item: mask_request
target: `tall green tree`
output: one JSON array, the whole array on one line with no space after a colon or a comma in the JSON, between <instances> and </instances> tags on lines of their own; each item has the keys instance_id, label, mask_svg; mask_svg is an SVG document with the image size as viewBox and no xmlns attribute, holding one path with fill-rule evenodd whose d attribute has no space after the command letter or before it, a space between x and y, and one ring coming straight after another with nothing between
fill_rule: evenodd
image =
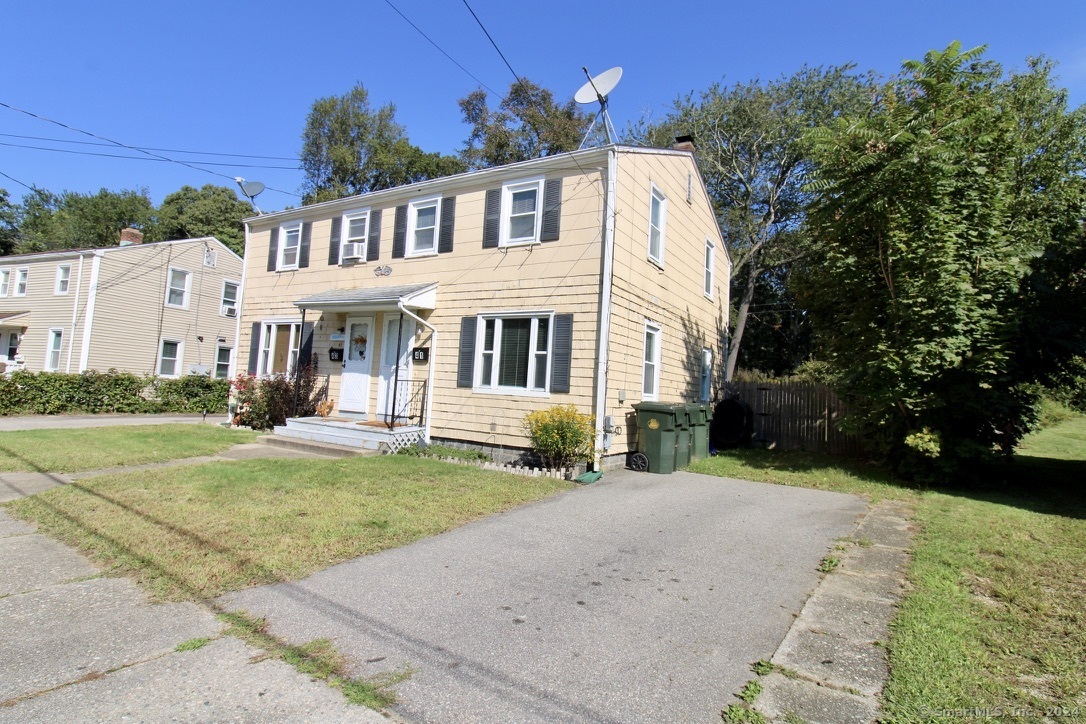
<instances>
[{"instance_id":1,"label":"tall green tree","mask_svg":"<svg viewBox=\"0 0 1086 724\"><path fill-rule=\"evenodd\" d=\"M103 188L97 194L82 194L68 190L59 195L38 188L25 195L17 213L19 230L15 252L26 253L62 249L91 248L115 245L119 242L119 229L131 226L143 229L149 240L155 239L155 211L146 189L111 191Z\"/></svg>"},{"instance_id":2,"label":"tall green tree","mask_svg":"<svg viewBox=\"0 0 1086 724\"><path fill-rule=\"evenodd\" d=\"M345 94L319 99L313 103L303 133L301 159L305 180L303 184L304 202L311 203L364 193L460 172L465 168L455 157L426 153L409 143L404 129L395 119L395 108L392 102L375 109L371 106L368 91L359 83Z\"/></svg>"},{"instance_id":3,"label":"tall green tree","mask_svg":"<svg viewBox=\"0 0 1086 724\"><path fill-rule=\"evenodd\" d=\"M841 388L869 442L904 473L944 479L998 450L1010 451L1029 427L1037 368L1025 359L1022 342L1029 289L1025 281L1046 251L1060 249L1077 235L1083 212L1082 113L1067 113L1043 63L1007 81L998 65L982 60L984 47L964 51L955 43L903 65L903 74L886 85L869 114L842 119L810 134L819 175L811 188L820 192L810 212L810 273L803 287L825 357L841 374Z\"/></svg>"},{"instance_id":4,"label":"tall green tree","mask_svg":"<svg viewBox=\"0 0 1086 724\"><path fill-rule=\"evenodd\" d=\"M653 146L669 146L677 135L693 135L696 161L715 205L733 263L731 284L735 305L725 376L730 381L739 360L751 310L756 301L759 288L766 289L787 275L788 268L801 253L800 241L807 207L814 197L806 187L814 167L805 133L843 114L855 113L869 104L873 89L871 76L856 74L852 65L811 68L805 67L793 74L770 82L755 81L727 86L715 84L695 97L693 93L676 100L670 113L658 123L643 123L631 129L630 136L636 142Z\"/></svg>"},{"instance_id":5,"label":"tall green tree","mask_svg":"<svg viewBox=\"0 0 1086 724\"><path fill-rule=\"evenodd\" d=\"M10 202L7 190L0 188L0 255L6 255L12 253L16 243L18 230L17 223L17 207Z\"/></svg>"},{"instance_id":6,"label":"tall green tree","mask_svg":"<svg viewBox=\"0 0 1086 724\"><path fill-rule=\"evenodd\" d=\"M461 157L468 166L475 169L498 166L577 150L592 119L591 115L580 111L572 98L563 103L556 102L552 92L526 79L513 82L496 109L491 109L487 102L487 93L481 89L473 91L459 101L464 121L471 126L471 132L461 153Z\"/></svg>"},{"instance_id":7,"label":"tall green tree","mask_svg":"<svg viewBox=\"0 0 1086 724\"><path fill-rule=\"evenodd\" d=\"M253 206L248 201L239 199L234 190L221 186L207 184L198 190L191 186L184 186L179 190L165 197L156 214L158 239L167 240L214 236L240 255L244 254L244 230L243 219L254 214Z\"/></svg>"}]
</instances>

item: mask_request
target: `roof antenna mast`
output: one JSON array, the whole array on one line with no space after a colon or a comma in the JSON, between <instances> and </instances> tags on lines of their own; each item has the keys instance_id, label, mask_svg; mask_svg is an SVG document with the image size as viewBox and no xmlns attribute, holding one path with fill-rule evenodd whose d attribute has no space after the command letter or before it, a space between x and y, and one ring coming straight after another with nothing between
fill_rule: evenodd
<instances>
[{"instance_id":1,"label":"roof antenna mast","mask_svg":"<svg viewBox=\"0 0 1086 724\"><path fill-rule=\"evenodd\" d=\"M610 118L608 110L608 97L617 85L622 75L622 68L617 66L603 72L594 77L590 75L586 66L581 67L588 80L575 94L574 99L578 104L586 105L598 102L600 107L585 135L580 146L581 149L594 145L602 145L598 142L604 134L608 145L616 143L617 134Z\"/></svg>"}]
</instances>

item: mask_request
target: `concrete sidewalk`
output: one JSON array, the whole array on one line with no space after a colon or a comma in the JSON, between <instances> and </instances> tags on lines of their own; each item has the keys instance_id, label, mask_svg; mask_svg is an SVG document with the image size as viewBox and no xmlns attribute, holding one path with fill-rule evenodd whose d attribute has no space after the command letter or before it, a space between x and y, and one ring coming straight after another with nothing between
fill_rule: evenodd
<instances>
[{"instance_id":1,"label":"concrete sidewalk","mask_svg":"<svg viewBox=\"0 0 1086 724\"><path fill-rule=\"evenodd\" d=\"M0 416L0 432L9 431L51 429L66 429L124 425L191 424L205 423L210 424L218 424L226 421L226 414L220 413L213 415L187 414L117 414L83 415L46 415Z\"/></svg>"}]
</instances>

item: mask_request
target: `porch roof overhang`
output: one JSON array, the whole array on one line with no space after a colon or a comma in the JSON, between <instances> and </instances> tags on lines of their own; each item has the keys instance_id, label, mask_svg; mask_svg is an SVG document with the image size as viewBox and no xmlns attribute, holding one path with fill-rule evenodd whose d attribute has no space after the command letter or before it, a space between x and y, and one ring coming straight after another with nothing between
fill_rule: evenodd
<instances>
[{"instance_id":1,"label":"porch roof overhang","mask_svg":"<svg viewBox=\"0 0 1086 724\"><path fill-rule=\"evenodd\" d=\"M29 319L31 313L28 309L27 311L20 311L0 312L0 326L25 326Z\"/></svg>"},{"instance_id":2,"label":"porch roof overhang","mask_svg":"<svg viewBox=\"0 0 1086 724\"><path fill-rule=\"evenodd\" d=\"M432 282L407 285L357 288L331 290L295 300L293 305L302 310L310 310L336 312L361 311L395 309L402 303L405 308L419 310L433 310L436 306L436 292L438 283Z\"/></svg>"}]
</instances>

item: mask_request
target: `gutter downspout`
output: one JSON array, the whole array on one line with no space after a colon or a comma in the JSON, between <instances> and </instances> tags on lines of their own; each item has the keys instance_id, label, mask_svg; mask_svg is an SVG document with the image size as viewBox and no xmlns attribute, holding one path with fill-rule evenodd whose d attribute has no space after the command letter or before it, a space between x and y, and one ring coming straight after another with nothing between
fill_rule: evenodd
<instances>
[{"instance_id":1,"label":"gutter downspout","mask_svg":"<svg viewBox=\"0 0 1086 724\"><path fill-rule=\"evenodd\" d=\"M85 371L88 367L90 346L94 314L98 288L98 282L101 263L104 253L101 249L92 251L93 258L91 272L88 288L88 294L85 315L84 329L79 366L79 372Z\"/></svg>"},{"instance_id":2,"label":"gutter downspout","mask_svg":"<svg viewBox=\"0 0 1086 724\"><path fill-rule=\"evenodd\" d=\"M76 327L78 316L78 307L85 254L79 254L79 266L77 274L77 283L73 303L71 326L71 340L69 346L66 364L66 372L71 374L71 365L75 339Z\"/></svg>"},{"instance_id":3,"label":"gutter downspout","mask_svg":"<svg viewBox=\"0 0 1086 724\"><path fill-rule=\"evenodd\" d=\"M240 353L240 338L241 326L244 308L243 304L247 273L247 265L250 236L250 224L245 221L244 228L245 240L241 279L238 294L238 312L235 324L235 335L233 343L233 352L229 376L231 380L235 379L239 373L238 366L238 361ZM250 340L250 347L253 341Z\"/></svg>"},{"instance_id":4,"label":"gutter downspout","mask_svg":"<svg viewBox=\"0 0 1086 724\"><path fill-rule=\"evenodd\" d=\"M608 151L607 185L605 201L603 252L603 261L601 273L601 288L598 330L597 359L594 409L595 417L595 441L593 461L594 469L598 471L602 466L603 446L605 434L604 428L607 400L607 370L609 362L609 343L612 299L614 250L615 239L617 155L616 149L613 145Z\"/></svg>"},{"instance_id":5,"label":"gutter downspout","mask_svg":"<svg viewBox=\"0 0 1086 724\"><path fill-rule=\"evenodd\" d=\"M431 437L431 420L432 404L434 393L434 369L436 365L436 358L432 358L429 363L425 411L424 430L424 441L429 445ZM435 327L410 311L404 306L402 298L397 303L399 311L431 331L431 348L432 356L436 354L438 333Z\"/></svg>"}]
</instances>

